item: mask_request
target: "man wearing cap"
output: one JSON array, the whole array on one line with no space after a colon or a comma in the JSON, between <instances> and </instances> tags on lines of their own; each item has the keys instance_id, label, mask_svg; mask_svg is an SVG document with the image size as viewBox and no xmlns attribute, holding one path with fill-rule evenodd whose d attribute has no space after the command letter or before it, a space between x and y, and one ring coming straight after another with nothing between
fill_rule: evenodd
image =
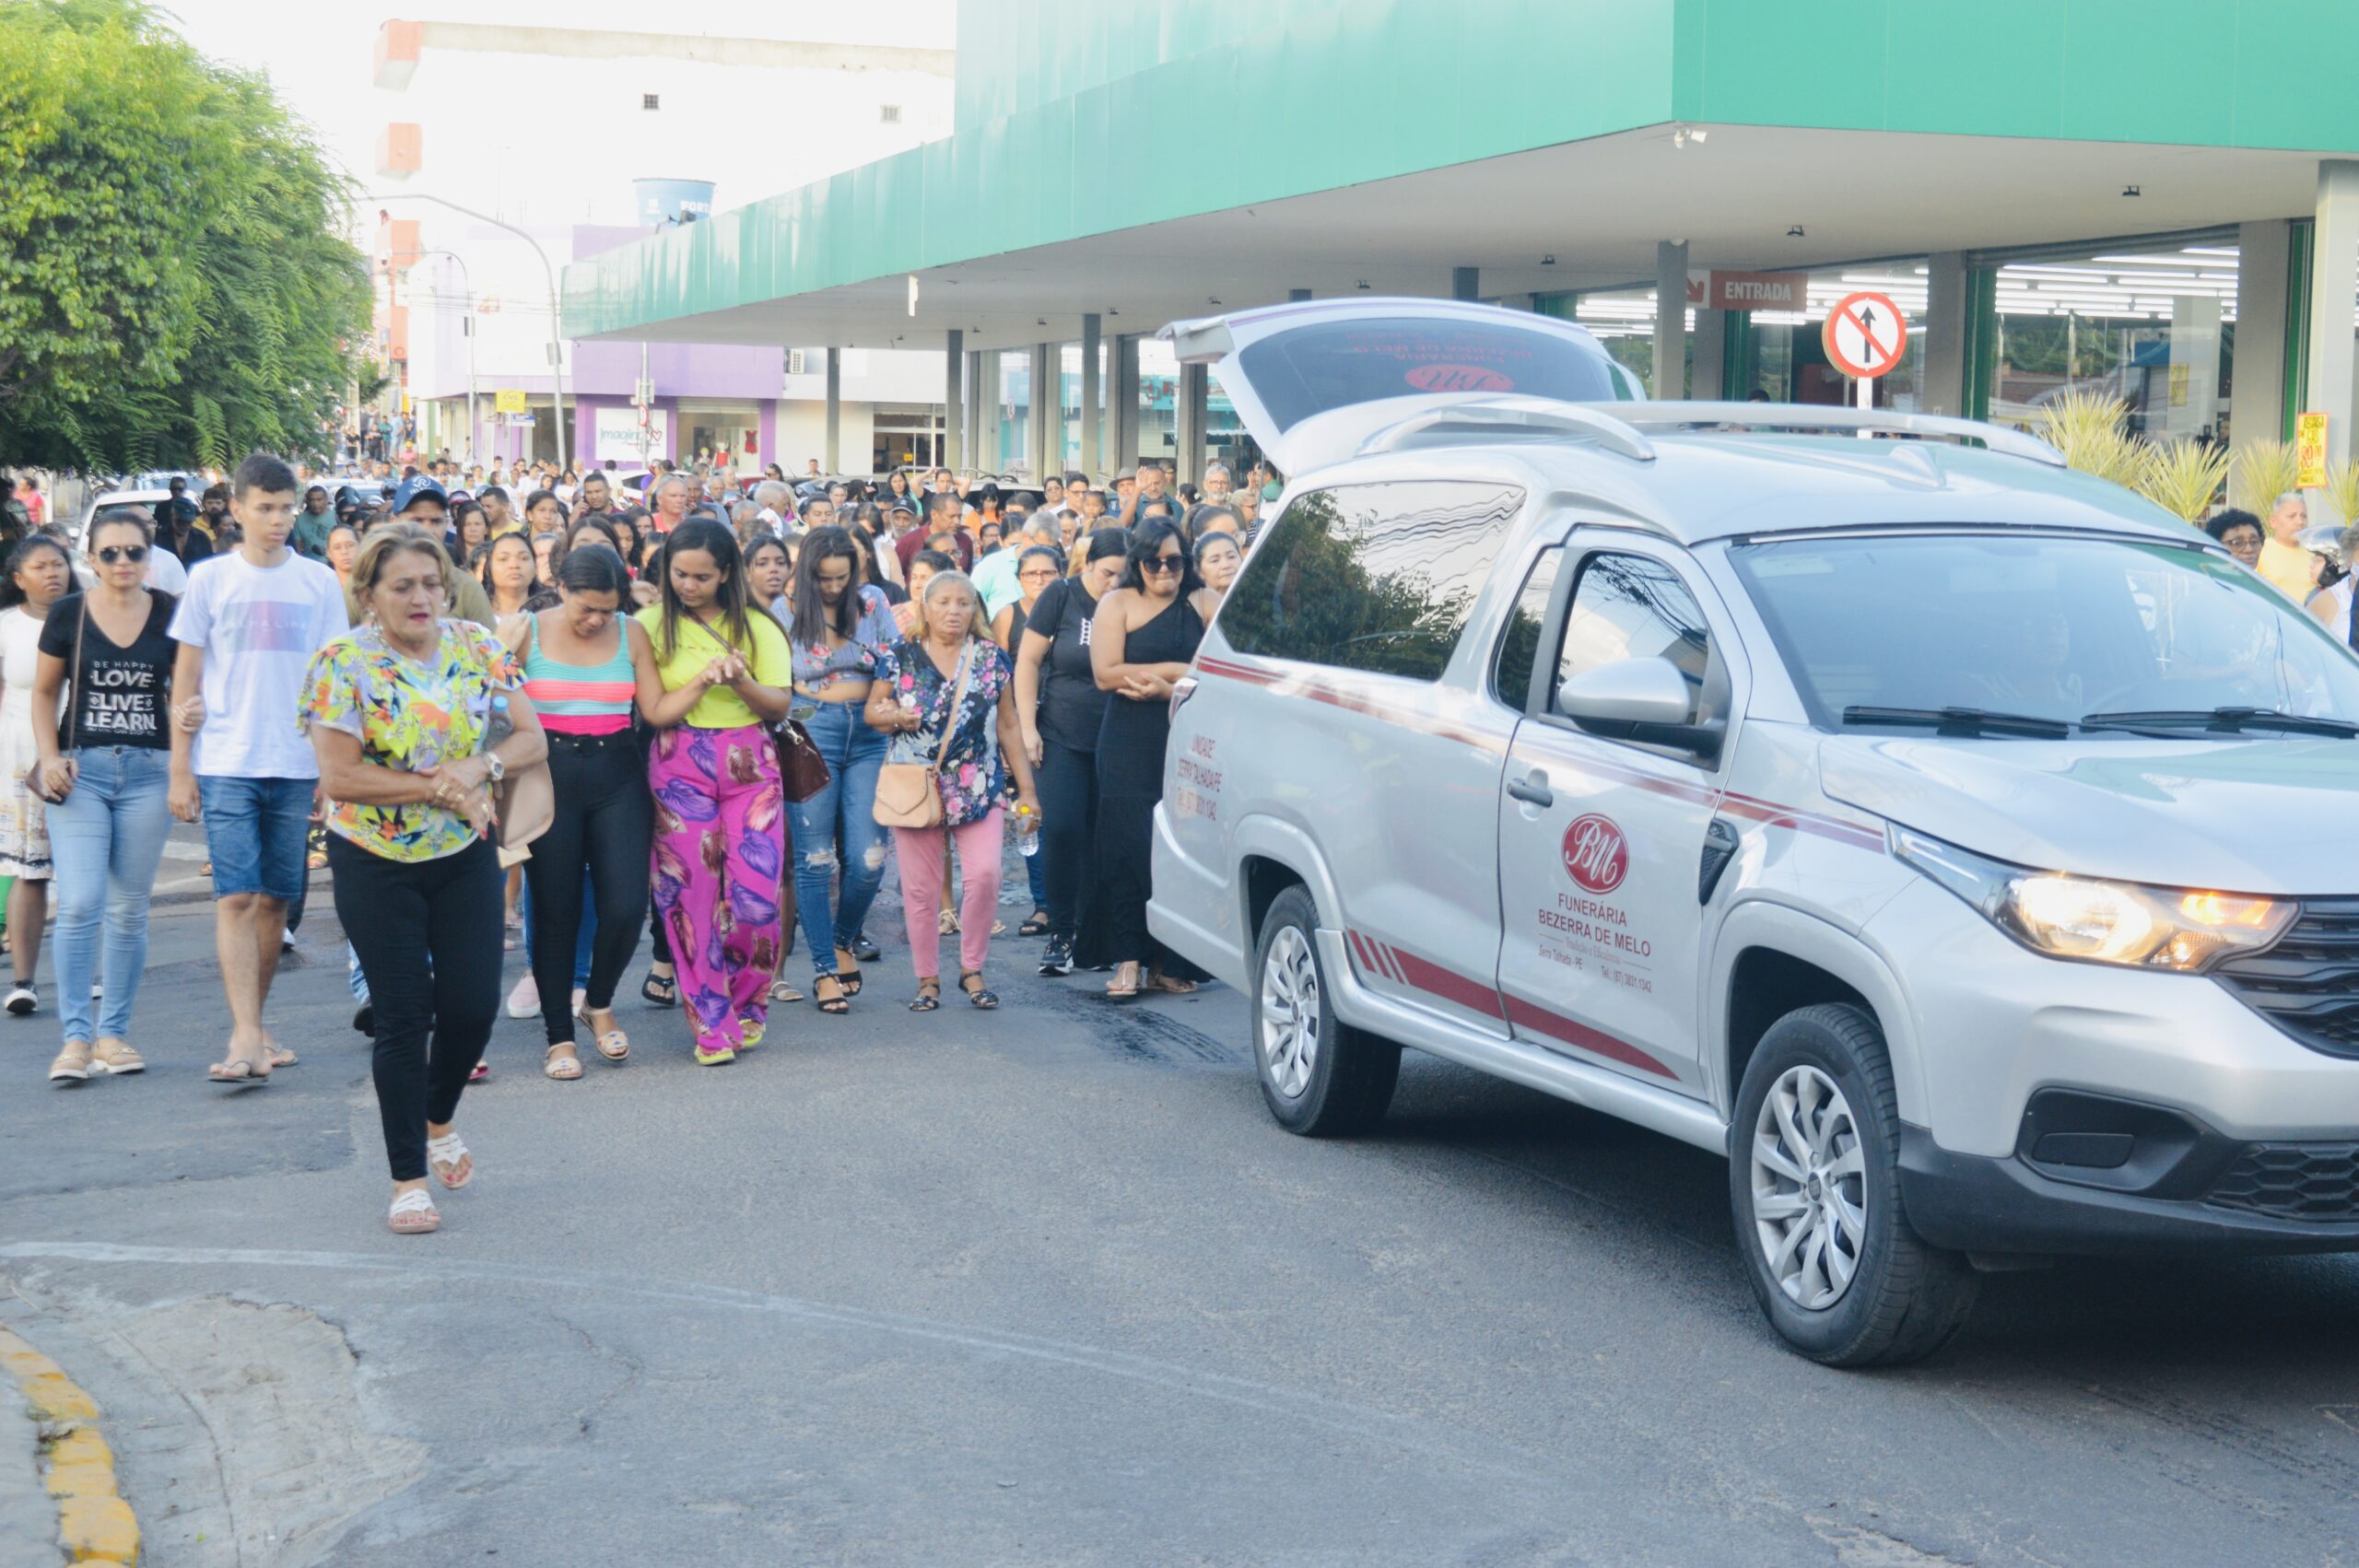
<instances>
[{"instance_id":1,"label":"man wearing cap","mask_svg":"<svg viewBox=\"0 0 2359 1568\"><path fill-rule=\"evenodd\" d=\"M446 538L447 499L440 484L421 475L405 480L394 494L389 523L412 523L439 544ZM497 623L487 591L475 576L458 568L445 583L449 616L493 630Z\"/></svg>"},{"instance_id":2,"label":"man wearing cap","mask_svg":"<svg viewBox=\"0 0 2359 1568\"><path fill-rule=\"evenodd\" d=\"M1135 468L1124 467L1115 474L1110 521L1113 525L1128 528L1136 521L1139 500L1139 473Z\"/></svg>"},{"instance_id":3,"label":"man wearing cap","mask_svg":"<svg viewBox=\"0 0 2359 1568\"><path fill-rule=\"evenodd\" d=\"M173 554L186 567L192 567L212 556L210 537L195 526L198 514L196 506L186 497L187 481L177 475L169 482L169 497L155 507L157 545Z\"/></svg>"},{"instance_id":4,"label":"man wearing cap","mask_svg":"<svg viewBox=\"0 0 2359 1568\"><path fill-rule=\"evenodd\" d=\"M311 559L324 561L326 542L335 521L327 490L323 486L314 483L307 486L303 509L297 516L288 543L298 554Z\"/></svg>"}]
</instances>

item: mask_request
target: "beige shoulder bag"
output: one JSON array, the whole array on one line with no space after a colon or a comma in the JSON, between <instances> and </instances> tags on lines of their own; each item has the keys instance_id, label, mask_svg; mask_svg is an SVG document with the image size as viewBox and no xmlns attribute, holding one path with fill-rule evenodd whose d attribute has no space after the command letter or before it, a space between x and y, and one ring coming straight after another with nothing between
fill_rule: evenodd
<instances>
[{"instance_id":1,"label":"beige shoulder bag","mask_svg":"<svg viewBox=\"0 0 2359 1568\"><path fill-rule=\"evenodd\" d=\"M879 825L923 830L943 825L944 809L937 781L954 734L973 660L971 645L962 654L957 682L947 711L943 740L933 763L886 763L879 770L873 813Z\"/></svg>"}]
</instances>

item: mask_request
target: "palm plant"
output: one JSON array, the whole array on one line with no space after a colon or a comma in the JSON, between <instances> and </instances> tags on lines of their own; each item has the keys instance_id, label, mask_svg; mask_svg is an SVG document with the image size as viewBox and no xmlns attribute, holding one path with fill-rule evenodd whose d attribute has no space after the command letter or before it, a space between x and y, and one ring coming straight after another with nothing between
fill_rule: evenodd
<instances>
[{"instance_id":1,"label":"palm plant","mask_svg":"<svg viewBox=\"0 0 2359 1568\"><path fill-rule=\"evenodd\" d=\"M2124 400L2083 389L2064 390L2041 406L2038 415L2038 434L2059 451L2071 468L2134 489L2144 463L2144 443L2124 427L2128 406Z\"/></svg>"},{"instance_id":2,"label":"palm plant","mask_svg":"<svg viewBox=\"0 0 2359 1568\"><path fill-rule=\"evenodd\" d=\"M2324 495L2328 503L2335 510L2343 527L2359 526L2359 462L2345 462L2330 467Z\"/></svg>"},{"instance_id":3,"label":"palm plant","mask_svg":"<svg viewBox=\"0 0 2359 1568\"><path fill-rule=\"evenodd\" d=\"M2280 440L2262 440L2246 444L2236 452L2233 473L2232 497L2236 504L2264 516L2271 509L2277 497L2297 488L2298 461L2293 443Z\"/></svg>"},{"instance_id":4,"label":"palm plant","mask_svg":"<svg viewBox=\"0 0 2359 1568\"><path fill-rule=\"evenodd\" d=\"M2185 439L2146 445L2133 486L2143 496L2191 525L2200 524L2212 506L2227 478L2232 460L2227 449Z\"/></svg>"}]
</instances>

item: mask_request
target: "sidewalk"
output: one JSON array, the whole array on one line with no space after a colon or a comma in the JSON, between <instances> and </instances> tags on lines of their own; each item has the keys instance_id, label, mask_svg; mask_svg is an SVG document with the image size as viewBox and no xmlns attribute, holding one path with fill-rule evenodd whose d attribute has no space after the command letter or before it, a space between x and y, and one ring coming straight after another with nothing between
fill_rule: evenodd
<instances>
[{"instance_id":1,"label":"sidewalk","mask_svg":"<svg viewBox=\"0 0 2359 1568\"><path fill-rule=\"evenodd\" d=\"M29 1565L59 1563L65 1560L57 1539L58 1512L43 1487L39 1464L39 1426L14 1382L0 1378L0 1562Z\"/></svg>"}]
</instances>

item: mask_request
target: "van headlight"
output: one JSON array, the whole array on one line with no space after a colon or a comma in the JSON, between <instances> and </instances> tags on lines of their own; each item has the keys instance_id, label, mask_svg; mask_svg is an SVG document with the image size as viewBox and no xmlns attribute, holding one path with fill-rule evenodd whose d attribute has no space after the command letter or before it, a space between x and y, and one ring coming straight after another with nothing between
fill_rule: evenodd
<instances>
[{"instance_id":1,"label":"van headlight","mask_svg":"<svg viewBox=\"0 0 2359 1568\"><path fill-rule=\"evenodd\" d=\"M2024 868L1991 860L1895 825L1889 829L1890 850L1898 859L1954 893L2024 945L2048 956L2177 972L2200 972L2224 957L2266 948L2277 941L2297 914L2295 902L2202 890L2159 887Z\"/></svg>"}]
</instances>

